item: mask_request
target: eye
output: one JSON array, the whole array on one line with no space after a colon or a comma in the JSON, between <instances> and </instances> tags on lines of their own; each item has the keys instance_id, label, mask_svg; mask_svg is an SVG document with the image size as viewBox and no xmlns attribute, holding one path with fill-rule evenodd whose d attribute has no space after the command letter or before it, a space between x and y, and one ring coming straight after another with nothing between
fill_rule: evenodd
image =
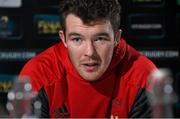
<instances>
[{"instance_id":1,"label":"eye","mask_svg":"<svg viewBox=\"0 0 180 119\"><path fill-rule=\"evenodd\" d=\"M97 37L95 40L95 42L99 42L103 43L109 40L107 39L109 38L103 37Z\"/></svg>"},{"instance_id":2,"label":"eye","mask_svg":"<svg viewBox=\"0 0 180 119\"><path fill-rule=\"evenodd\" d=\"M82 39L78 37L74 37L76 38L72 38L71 41L77 44L81 44L82 43Z\"/></svg>"}]
</instances>

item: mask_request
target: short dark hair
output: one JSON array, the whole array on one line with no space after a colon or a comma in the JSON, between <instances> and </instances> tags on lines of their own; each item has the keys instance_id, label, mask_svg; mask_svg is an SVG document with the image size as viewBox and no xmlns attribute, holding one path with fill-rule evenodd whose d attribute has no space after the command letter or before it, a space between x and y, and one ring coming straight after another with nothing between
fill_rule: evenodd
<instances>
[{"instance_id":1,"label":"short dark hair","mask_svg":"<svg viewBox=\"0 0 180 119\"><path fill-rule=\"evenodd\" d=\"M118 1L119 0L61 0L60 2L59 9L61 26L63 31L65 32L65 22L67 15L72 14L73 14L80 18L86 25L87 22L87 24L93 21L110 20L110 22L112 26L114 31L118 30L120 25L120 17L121 7Z\"/></svg>"}]
</instances>

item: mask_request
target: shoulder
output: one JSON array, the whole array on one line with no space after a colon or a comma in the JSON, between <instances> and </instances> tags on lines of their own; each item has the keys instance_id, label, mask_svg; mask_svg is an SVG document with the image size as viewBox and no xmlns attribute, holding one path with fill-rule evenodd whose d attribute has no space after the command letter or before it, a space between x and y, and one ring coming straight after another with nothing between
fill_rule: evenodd
<instances>
[{"instance_id":1,"label":"shoulder","mask_svg":"<svg viewBox=\"0 0 180 119\"><path fill-rule=\"evenodd\" d=\"M127 48L125 57L123 62L120 63L124 63L123 64L121 68L122 72L123 71L123 75L122 76L126 83L129 84L135 85L142 88L146 87L146 84L148 80L149 76L153 71L157 69L157 68L153 62L145 56L141 54L135 49L129 45L127 43ZM122 69L126 69L124 70Z\"/></svg>"},{"instance_id":2,"label":"shoulder","mask_svg":"<svg viewBox=\"0 0 180 119\"><path fill-rule=\"evenodd\" d=\"M140 55L135 62L134 67L135 69L139 69L139 71L143 71L151 73L152 71L156 69L156 67L154 63L149 59L146 57L142 55Z\"/></svg>"},{"instance_id":3,"label":"shoulder","mask_svg":"<svg viewBox=\"0 0 180 119\"><path fill-rule=\"evenodd\" d=\"M25 76L27 76L30 80L32 84L34 89L38 91L43 85L47 85L52 82L61 78L63 74L63 68L62 61L64 61L60 59L61 57L61 52L58 52L59 49L60 50L62 46L61 43L58 43L44 51L28 61L24 66L21 71L20 73L20 77Z\"/></svg>"},{"instance_id":4,"label":"shoulder","mask_svg":"<svg viewBox=\"0 0 180 119\"><path fill-rule=\"evenodd\" d=\"M125 77L127 77L129 78L125 80L127 80L129 84L134 85L135 85L141 88L146 88L147 86L147 82L148 84L149 77L152 72L157 69L153 62L148 59L144 56L140 55L142 56L140 56L136 59L132 65L132 66L128 72L127 73Z\"/></svg>"},{"instance_id":5,"label":"shoulder","mask_svg":"<svg viewBox=\"0 0 180 119\"><path fill-rule=\"evenodd\" d=\"M60 58L59 60L61 53L56 51L58 50L56 49L61 48L61 44L59 43L57 44L56 44L47 49L31 59L24 65L23 70L31 71L32 70L46 70L54 68L55 65L59 65L56 63L61 63L62 60L60 61L59 62Z\"/></svg>"},{"instance_id":6,"label":"shoulder","mask_svg":"<svg viewBox=\"0 0 180 119\"><path fill-rule=\"evenodd\" d=\"M36 56L36 57L33 58L29 61L33 60L31 61L45 62L49 62L50 63L55 61L56 60L60 60L60 59L63 54L62 53L64 52L62 52L64 49L62 42L60 42L50 47Z\"/></svg>"}]
</instances>

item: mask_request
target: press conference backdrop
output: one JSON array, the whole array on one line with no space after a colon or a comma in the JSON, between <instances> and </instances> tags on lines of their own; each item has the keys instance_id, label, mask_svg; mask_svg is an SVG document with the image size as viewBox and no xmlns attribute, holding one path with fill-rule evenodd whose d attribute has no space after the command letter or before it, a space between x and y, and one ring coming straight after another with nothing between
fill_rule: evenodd
<instances>
[{"instance_id":1,"label":"press conference backdrop","mask_svg":"<svg viewBox=\"0 0 180 119\"><path fill-rule=\"evenodd\" d=\"M49 47L54 44L61 41L58 37L58 31L61 29L60 26L58 11L58 0L0 0L0 95L1 101L3 98L3 103L7 102L6 101L6 92L11 89L11 81L13 76L18 74L23 66L28 60ZM122 35L127 41L130 44L143 54L151 59L158 67L170 69L173 79L173 85L174 89L179 96L180 94L180 58L179 54L180 44L180 0L121 0L122 8L121 28L123 32ZM174 106L174 113L176 117L180 117L180 100Z\"/></svg>"}]
</instances>

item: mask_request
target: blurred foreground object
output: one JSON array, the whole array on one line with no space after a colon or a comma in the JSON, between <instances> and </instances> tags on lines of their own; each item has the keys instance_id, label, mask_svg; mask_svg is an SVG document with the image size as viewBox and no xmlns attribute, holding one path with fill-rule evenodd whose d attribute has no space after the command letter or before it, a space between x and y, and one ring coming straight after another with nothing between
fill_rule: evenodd
<instances>
[{"instance_id":1,"label":"blurred foreground object","mask_svg":"<svg viewBox=\"0 0 180 119\"><path fill-rule=\"evenodd\" d=\"M177 101L177 97L175 93L174 94L173 85L172 87L173 80L171 75L172 75L170 70L163 68L158 70L157 70L152 73L149 78L150 78L149 86L150 90L151 93L148 93L148 97L153 108L153 118L163 118L167 117L168 118L172 118L173 116L173 109L172 105Z\"/></svg>"},{"instance_id":2,"label":"blurred foreground object","mask_svg":"<svg viewBox=\"0 0 180 119\"><path fill-rule=\"evenodd\" d=\"M12 91L9 91L7 95L8 101L6 107L9 112L9 117L12 118L18 118L35 117L28 112L30 112L32 100L36 95L33 91L32 93L32 87L28 79L24 80L19 80L17 77L16 80L15 78L13 82L13 86L11 90Z\"/></svg>"}]
</instances>

